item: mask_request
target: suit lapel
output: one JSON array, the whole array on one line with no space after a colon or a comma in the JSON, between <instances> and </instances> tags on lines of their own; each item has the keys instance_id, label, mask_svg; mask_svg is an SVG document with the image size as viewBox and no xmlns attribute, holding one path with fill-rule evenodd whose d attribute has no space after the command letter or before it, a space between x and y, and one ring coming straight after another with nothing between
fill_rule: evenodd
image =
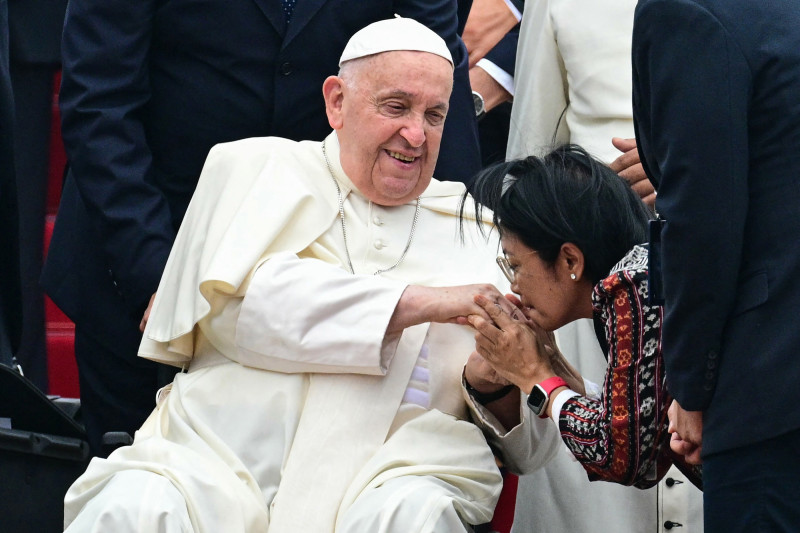
<instances>
[{"instance_id":1,"label":"suit lapel","mask_svg":"<svg viewBox=\"0 0 800 533\"><path fill-rule=\"evenodd\" d=\"M308 23L317 13L327 0L297 0L293 13L292 18L284 37L283 45L284 49L296 35L297 36ZM260 3L271 3L279 4L281 0L255 0Z\"/></svg>"},{"instance_id":2,"label":"suit lapel","mask_svg":"<svg viewBox=\"0 0 800 533\"><path fill-rule=\"evenodd\" d=\"M281 0L253 0L275 28L278 34L285 37L287 27L283 11ZM302 4L304 0L298 0L298 4Z\"/></svg>"}]
</instances>

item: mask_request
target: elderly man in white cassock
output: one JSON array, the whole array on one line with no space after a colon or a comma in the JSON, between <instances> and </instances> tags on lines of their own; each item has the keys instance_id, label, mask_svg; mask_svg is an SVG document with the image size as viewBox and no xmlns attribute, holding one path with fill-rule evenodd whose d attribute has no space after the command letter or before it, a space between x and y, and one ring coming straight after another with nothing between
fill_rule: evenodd
<instances>
[{"instance_id":1,"label":"elderly man in white cassock","mask_svg":"<svg viewBox=\"0 0 800 533\"><path fill-rule=\"evenodd\" d=\"M503 481L482 431L469 421L469 403L461 385L463 364L474 349L474 337L462 317L484 311L471 301L478 292L509 306L499 291L502 275L494 261L498 245L473 232L475 224L465 224L463 240L458 230L459 199L464 185L432 179L453 79L453 66L447 47L437 35L409 18L374 23L355 34L342 54L339 74L324 81L323 92L332 133L321 143L259 137L216 146L209 155L159 287L140 348L140 356L186 368L158 396L156 409L137 433L133 445L119 449L106 460L95 459L65 496L65 522L70 531L150 531L319 533L332 532L457 532L490 520ZM558 435L543 423L541 442L535 443L528 432L507 431L496 421L483 424L491 439L528 462L545 462L557 447Z\"/></svg>"}]
</instances>

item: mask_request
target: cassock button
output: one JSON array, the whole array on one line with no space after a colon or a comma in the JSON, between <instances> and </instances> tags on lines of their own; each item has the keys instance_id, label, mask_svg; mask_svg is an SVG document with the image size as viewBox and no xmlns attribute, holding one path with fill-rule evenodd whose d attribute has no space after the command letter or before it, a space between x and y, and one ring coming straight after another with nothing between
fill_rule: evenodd
<instances>
[{"instance_id":1,"label":"cassock button","mask_svg":"<svg viewBox=\"0 0 800 533\"><path fill-rule=\"evenodd\" d=\"M292 73L293 69L291 62L285 62L281 64L280 69L280 73L285 76L287 76Z\"/></svg>"}]
</instances>

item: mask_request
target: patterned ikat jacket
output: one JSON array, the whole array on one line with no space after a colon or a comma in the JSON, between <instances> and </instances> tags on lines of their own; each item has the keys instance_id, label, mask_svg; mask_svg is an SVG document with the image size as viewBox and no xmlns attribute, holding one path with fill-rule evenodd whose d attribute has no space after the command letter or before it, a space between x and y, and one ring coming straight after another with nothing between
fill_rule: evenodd
<instances>
[{"instance_id":1,"label":"patterned ikat jacket","mask_svg":"<svg viewBox=\"0 0 800 533\"><path fill-rule=\"evenodd\" d=\"M590 480L602 480L644 488L652 487L663 477L676 458L670 450L667 411L672 401L666 387L664 362L662 358L661 331L663 307L647 305L648 249L644 246L636 246L614 267L608 276L594 287L593 299L595 330L609 362L600 399L581 396L573 397L564 404L559 417L559 426L562 438L570 450L587 471ZM700 470L681 463L676 465L699 485Z\"/></svg>"}]
</instances>

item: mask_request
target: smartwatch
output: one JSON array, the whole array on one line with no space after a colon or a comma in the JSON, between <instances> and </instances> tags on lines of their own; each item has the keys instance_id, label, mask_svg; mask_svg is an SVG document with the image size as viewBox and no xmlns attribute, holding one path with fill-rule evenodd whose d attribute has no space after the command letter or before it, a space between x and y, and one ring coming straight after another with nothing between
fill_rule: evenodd
<instances>
[{"instance_id":1,"label":"smartwatch","mask_svg":"<svg viewBox=\"0 0 800 533\"><path fill-rule=\"evenodd\" d=\"M484 99L481 94L473 90L472 93L475 113L477 120L482 119L486 112Z\"/></svg>"},{"instance_id":2,"label":"smartwatch","mask_svg":"<svg viewBox=\"0 0 800 533\"><path fill-rule=\"evenodd\" d=\"M560 387L569 387L568 383L561 377L555 376L545 380L534 386L529 395L527 401L528 406L534 414L542 418L547 418L547 413L546 408L548 404L549 398L552 391Z\"/></svg>"}]
</instances>

